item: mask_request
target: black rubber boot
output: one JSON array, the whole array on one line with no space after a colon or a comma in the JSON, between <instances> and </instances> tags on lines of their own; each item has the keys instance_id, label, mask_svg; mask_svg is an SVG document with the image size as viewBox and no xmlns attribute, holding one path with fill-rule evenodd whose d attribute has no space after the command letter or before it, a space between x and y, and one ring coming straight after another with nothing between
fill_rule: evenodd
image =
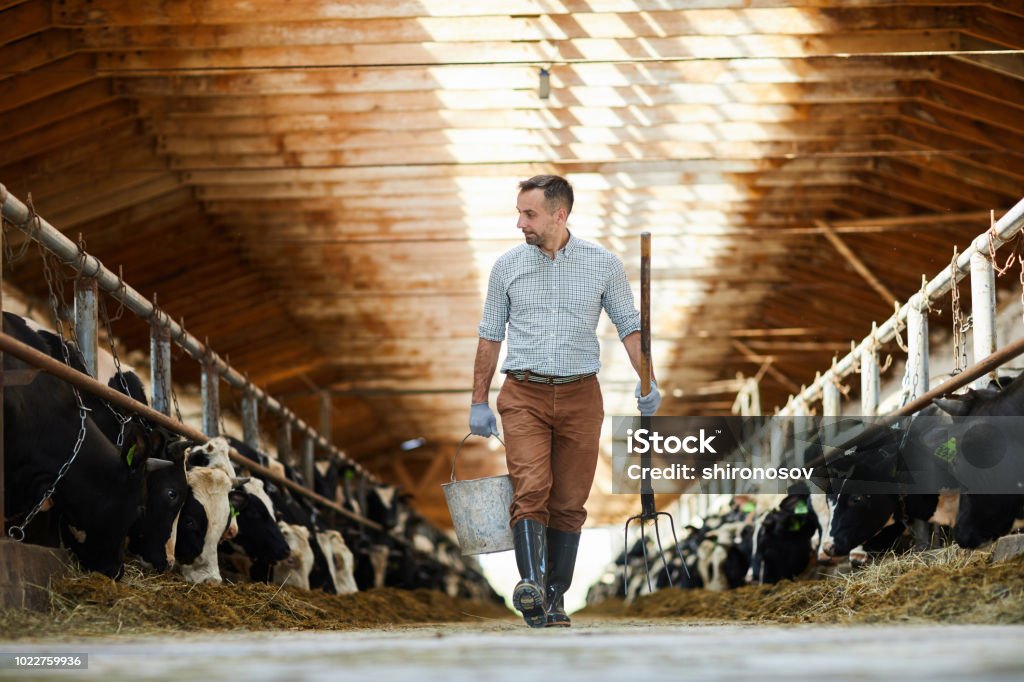
<instances>
[{"instance_id":1,"label":"black rubber boot","mask_svg":"<svg viewBox=\"0 0 1024 682\"><path fill-rule=\"evenodd\" d=\"M570 533L549 528L547 532L547 542L549 565L546 588L547 614L546 627L570 627L571 621L564 608L564 595L571 585L581 533Z\"/></svg>"},{"instance_id":2,"label":"black rubber boot","mask_svg":"<svg viewBox=\"0 0 1024 682\"><path fill-rule=\"evenodd\" d=\"M525 621L530 627L538 628L546 625L547 619L544 596L544 589L546 577L546 527L540 522L526 518L513 526L514 550L521 579L513 591L513 604L522 614Z\"/></svg>"}]
</instances>

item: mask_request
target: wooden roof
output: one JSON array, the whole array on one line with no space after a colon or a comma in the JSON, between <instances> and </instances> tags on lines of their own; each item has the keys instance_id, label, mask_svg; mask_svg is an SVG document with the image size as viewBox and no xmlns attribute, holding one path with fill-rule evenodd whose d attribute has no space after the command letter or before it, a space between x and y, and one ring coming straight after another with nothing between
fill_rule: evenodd
<instances>
[{"instance_id":1,"label":"wooden roof","mask_svg":"<svg viewBox=\"0 0 1024 682\"><path fill-rule=\"evenodd\" d=\"M764 408L778 405L869 329L948 262L953 252L1024 195L1024 3L884 0L382 0L316 1L0 0L0 181L70 236L82 234L88 249L144 293L156 292L163 308L305 419L318 424L321 389L330 391L333 441L379 474L412 490L425 514L447 523L440 490L454 445L466 434L473 355L486 275L496 255L520 242L514 213L515 182L542 171L566 174L578 190L570 228L620 254L637 282L639 232L653 231L655 364L669 414L727 414L738 389L737 374L760 377ZM631 414L633 379L612 328L601 324L607 414ZM476 443L467 452L463 478L502 472L501 454ZM9 280L32 295L46 291L36 257L16 262ZM636 500L597 496L591 506L597 522L636 509ZM146 347L146 326L123 319L116 331L130 347ZM550 98L538 97L540 69L550 71ZM426 445L401 453L398 443L420 436ZM194 380L195 370L180 362L175 376Z\"/></svg>"}]
</instances>

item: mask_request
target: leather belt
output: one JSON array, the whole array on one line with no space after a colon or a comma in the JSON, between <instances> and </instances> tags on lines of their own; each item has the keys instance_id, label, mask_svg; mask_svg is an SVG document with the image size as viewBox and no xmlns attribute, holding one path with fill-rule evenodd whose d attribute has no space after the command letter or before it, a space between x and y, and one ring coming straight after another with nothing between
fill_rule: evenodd
<instances>
[{"instance_id":1,"label":"leather belt","mask_svg":"<svg viewBox=\"0 0 1024 682\"><path fill-rule=\"evenodd\" d=\"M565 376L546 376L533 373L529 371L521 371L511 370L506 372L507 375L518 381L526 381L548 385L559 385L577 382L596 375L596 372Z\"/></svg>"}]
</instances>

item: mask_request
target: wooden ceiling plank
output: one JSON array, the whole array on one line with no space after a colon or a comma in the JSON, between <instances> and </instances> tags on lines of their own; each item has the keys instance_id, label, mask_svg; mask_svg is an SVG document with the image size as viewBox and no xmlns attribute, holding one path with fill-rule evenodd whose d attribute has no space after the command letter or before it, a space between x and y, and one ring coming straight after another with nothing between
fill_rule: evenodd
<instances>
[{"instance_id":1,"label":"wooden ceiling plank","mask_svg":"<svg viewBox=\"0 0 1024 682\"><path fill-rule=\"evenodd\" d=\"M956 135L961 146L966 148L977 147L985 149L1024 151L1024 132L1009 130L958 114L938 109L934 109L923 116L902 118L898 126L899 131L910 125L916 128L930 128L936 132Z\"/></svg>"},{"instance_id":2,"label":"wooden ceiling plank","mask_svg":"<svg viewBox=\"0 0 1024 682\"><path fill-rule=\"evenodd\" d=\"M120 178L146 174L165 172L157 169L124 173L97 171L89 161L76 165L63 168L57 173L41 176L22 177L18 180L21 186L29 189L37 200L44 200L66 194L82 196L86 196L95 191L99 191L110 182L121 182ZM125 164L148 165L154 157L151 150L142 146L129 146L109 153L120 162Z\"/></svg>"},{"instance_id":3,"label":"wooden ceiling plank","mask_svg":"<svg viewBox=\"0 0 1024 682\"><path fill-rule=\"evenodd\" d=\"M0 15L0 46L13 42L43 31L49 28L51 24L50 2L46 0L32 0L3 11ZM0 52L2 54L2 46Z\"/></svg>"},{"instance_id":4,"label":"wooden ceiling plank","mask_svg":"<svg viewBox=\"0 0 1024 682\"><path fill-rule=\"evenodd\" d=\"M137 187L146 185L159 179L168 177L167 171L138 174L123 174L108 178L101 182L94 182L80 191L76 191L35 198L34 203L37 210L43 216L51 215L56 216L64 212L90 205L101 207L117 200Z\"/></svg>"},{"instance_id":5,"label":"wooden ceiling plank","mask_svg":"<svg viewBox=\"0 0 1024 682\"><path fill-rule=\"evenodd\" d=\"M73 54L70 35L65 31L51 29L0 48L0 82L65 58Z\"/></svg>"},{"instance_id":6,"label":"wooden ceiling plank","mask_svg":"<svg viewBox=\"0 0 1024 682\"><path fill-rule=\"evenodd\" d=\"M158 136L158 151L178 155L283 153L324 149L409 148L414 147L476 145L542 145L559 146L582 145L612 145L670 143L682 139L692 142L713 143L831 139L847 136L880 134L893 131L895 124L885 120L859 119L843 122L764 123L753 125L724 121L718 124L692 124L682 123L651 126L626 126L614 127L580 126L554 130L504 129L499 131L451 128L436 131L326 132L311 130L274 135L202 135L195 133Z\"/></svg>"},{"instance_id":7,"label":"wooden ceiling plank","mask_svg":"<svg viewBox=\"0 0 1024 682\"><path fill-rule=\"evenodd\" d=\"M769 125L813 121L819 126L845 120L897 118L902 111L899 102L877 102L822 106L814 105L765 107L739 106L723 109L706 105L668 105L640 112L627 108L593 108L573 107L545 110L518 110L442 111L411 113L391 111L344 114L274 114L251 110L244 116L230 116L223 112L188 115L166 115L158 110L165 99L139 101L140 110L147 120L147 130L159 135L237 136L270 135L301 131L343 132L432 131L449 129L478 130L522 129L527 130L565 130L583 126L601 128L653 127L679 124L712 126L722 122Z\"/></svg>"},{"instance_id":8,"label":"wooden ceiling plank","mask_svg":"<svg viewBox=\"0 0 1024 682\"><path fill-rule=\"evenodd\" d=\"M9 78L0 81L0 112L8 111L86 82L95 78L95 58L88 54L77 54L52 62L27 72L22 72Z\"/></svg>"},{"instance_id":9,"label":"wooden ceiling plank","mask_svg":"<svg viewBox=\"0 0 1024 682\"><path fill-rule=\"evenodd\" d=\"M152 166L133 165L129 168L119 168L120 158L116 150L139 145L143 140L138 133L138 127L134 122L129 124L109 129L101 136L87 136L79 139L76 144L33 157L25 161L0 167L0 176L7 178L24 178L29 179L49 177L63 172L70 167L76 167L83 163L92 163L94 173L117 169L132 171L146 171L153 170ZM166 161L160 161L160 168L166 168Z\"/></svg>"},{"instance_id":10,"label":"wooden ceiling plank","mask_svg":"<svg viewBox=\"0 0 1024 682\"><path fill-rule=\"evenodd\" d=\"M349 0L343 3L326 4L312 0L275 0L261 3L259 12L254 12L230 0L208 0L202 4L168 3L162 0L137 0L128 4L115 0L64 0L54 11L55 24L70 26L101 25L123 26L144 25L179 25L273 23L316 21L456 17L563 15L589 12L622 13L719 10L723 18L740 17L742 13L761 9L790 8L886 8L894 6L944 5L957 6L965 3L952 0L733 0L563 0L557 2L543 2L539 0L509 0L497 7L468 0L426 0L391 2L384 0Z\"/></svg>"},{"instance_id":11,"label":"wooden ceiling plank","mask_svg":"<svg viewBox=\"0 0 1024 682\"><path fill-rule=\"evenodd\" d=\"M136 204L153 200L165 195L176 192L182 187L174 175L163 175L155 179L141 184L129 191L123 191L112 196L101 204L82 204L59 213L52 213L45 217L55 225L59 225L62 230L70 229L78 224L131 207Z\"/></svg>"},{"instance_id":12,"label":"wooden ceiling plank","mask_svg":"<svg viewBox=\"0 0 1024 682\"><path fill-rule=\"evenodd\" d=\"M415 129L420 125L429 129L442 125L462 125L468 128L477 116L485 117L484 126L542 127L592 123L617 124L669 123L678 121L715 122L723 115L732 120L763 121L808 120L833 120L847 113L839 106L862 107L867 114L873 106L883 115L889 113L887 108L903 100L905 96L901 90L894 90L891 98L876 97L868 100L851 96L849 103L837 97L823 103L806 101L750 103L737 100L726 103L668 103L641 111L620 104L586 105L549 103L548 107L532 106L510 110L497 105L485 108L466 109L450 108L435 98L432 108L402 110L396 107L354 110L348 97L341 94L275 94L271 91L261 95L227 93L212 95L181 96L172 94L145 94L130 86L133 80L122 84L121 93L137 97L142 114L159 119L194 118L245 118L258 113L260 117L300 117L337 120L356 129L378 129L392 125ZM923 90L925 81L907 81L903 86ZM159 87L168 90L174 89L169 84L161 82Z\"/></svg>"},{"instance_id":13,"label":"wooden ceiling plank","mask_svg":"<svg viewBox=\"0 0 1024 682\"><path fill-rule=\"evenodd\" d=\"M439 89L436 83L427 88L369 90L352 86L329 70L321 72L262 72L214 76L190 75L166 77L118 78L118 93L133 97L224 98L257 96L257 102L282 96L305 97L290 104L292 112L324 111L327 105L332 112L417 111L482 111L500 109L548 110L569 107L617 107L667 105L716 105L725 108L739 104L755 105L884 102L905 97L903 81L895 79L857 79L844 81L695 83L679 81L623 86L597 86L583 85L552 89L548 100L540 100L534 87L509 87L497 80L480 81L474 89ZM182 101L175 110L208 109L229 106L230 102L217 102L204 108L200 101L194 105ZM253 109L241 108L235 113L251 113ZM343 94L347 97L327 97Z\"/></svg>"},{"instance_id":14,"label":"wooden ceiling plank","mask_svg":"<svg viewBox=\"0 0 1024 682\"><path fill-rule=\"evenodd\" d=\"M473 183L459 188L444 178L434 182L425 179L408 182L403 181L354 183L308 182L257 183L198 185L197 196L204 200L247 199L269 200L291 198L339 198L339 207L372 207L389 208L396 199L409 206L437 207L448 206L464 215L492 211L498 197L507 195L515 183L506 181L491 184ZM637 206L656 201L682 203L697 199L714 200L716 194L723 200L749 198L784 199L816 192L823 197L855 180L853 172L822 175L791 175L764 186L744 185L741 178L685 175L676 186L650 185L634 190L629 194L606 190L582 190L577 187L575 194L588 214L597 213L597 207L607 210ZM191 177L187 184L198 184Z\"/></svg>"},{"instance_id":15,"label":"wooden ceiling plank","mask_svg":"<svg viewBox=\"0 0 1024 682\"><path fill-rule=\"evenodd\" d=\"M972 94L976 98L970 109L984 109L987 100L993 100L999 103L1021 105L1024 101L1024 80L1017 78L974 64L955 59L946 58L936 62L938 73L938 80L946 85Z\"/></svg>"},{"instance_id":16,"label":"wooden ceiling plank","mask_svg":"<svg viewBox=\"0 0 1024 682\"><path fill-rule=\"evenodd\" d=\"M874 156L884 139L883 135L801 141L762 141L709 143L680 141L650 144L607 145L587 144L560 146L522 145L474 145L419 147L396 150L384 148L365 148L349 150L298 150L280 154L252 154L241 151L223 151L216 154L172 155L170 160L172 167L178 170L197 170L223 168L255 168L371 166L422 164L433 165L490 163L607 163L619 161L720 158L741 159L808 156L826 157L849 156Z\"/></svg>"},{"instance_id":17,"label":"wooden ceiling plank","mask_svg":"<svg viewBox=\"0 0 1024 682\"><path fill-rule=\"evenodd\" d=\"M973 173L974 169L954 167L949 172L944 168L927 162L915 163L895 158L879 160L878 171L883 176L896 177L915 182L923 187L949 194L980 207L1000 207L1011 205L1020 199L1022 184L1010 182L999 182L993 178L991 183ZM968 171L963 175L957 175L956 170Z\"/></svg>"},{"instance_id":18,"label":"wooden ceiling plank","mask_svg":"<svg viewBox=\"0 0 1024 682\"><path fill-rule=\"evenodd\" d=\"M106 104L116 99L109 80L93 80L57 93L51 96L0 114L0 141L29 133L43 127Z\"/></svg>"},{"instance_id":19,"label":"wooden ceiling plank","mask_svg":"<svg viewBox=\"0 0 1024 682\"><path fill-rule=\"evenodd\" d=\"M964 14L965 25L964 29L969 33L984 39L1012 49L1019 49L1024 47L1024 17L1010 13L1001 11L991 6L987 6L973 9Z\"/></svg>"},{"instance_id":20,"label":"wooden ceiling plank","mask_svg":"<svg viewBox=\"0 0 1024 682\"><path fill-rule=\"evenodd\" d=\"M202 50L154 50L134 52L95 52L98 71L106 76L146 71L171 72L228 69L278 69L324 67L432 65L451 64L524 64L574 62L636 61L674 59L804 58L808 57L913 53L938 53L959 50L959 32L947 30L880 30L830 35L796 36L753 35L736 38L725 36L694 36L617 39L584 38L567 40L524 42L441 43L437 42L362 44L353 43L329 46L210 49Z\"/></svg>"},{"instance_id":21,"label":"wooden ceiling plank","mask_svg":"<svg viewBox=\"0 0 1024 682\"><path fill-rule=\"evenodd\" d=\"M88 111L78 113L78 115L47 125L27 135L19 135L3 143L3 154L6 161L14 163L43 154L51 150L69 146L76 140L84 136L101 136L105 130L131 123L138 117L130 102L119 100L114 100Z\"/></svg>"},{"instance_id":22,"label":"wooden ceiling plank","mask_svg":"<svg viewBox=\"0 0 1024 682\"><path fill-rule=\"evenodd\" d=\"M317 185L339 196L357 196L372 192L379 195L394 195L469 191L475 193L507 189L534 170L527 168L498 176L479 175L472 177L457 173L448 174L446 169L428 169L419 176L411 177L407 174L394 176L374 177L362 169L298 169L248 171L222 170L183 173L186 183L201 186L230 185ZM664 192L687 186L729 183L762 187L783 186L806 179L825 178L825 184L831 184L830 178L846 177L847 173L869 170L872 162L860 159L829 159L806 169L796 166L766 173L764 168L756 166L719 169L712 165L706 169L620 173L618 178L591 177L584 174L569 174L577 193L631 196L638 191ZM631 187L622 186L626 176Z\"/></svg>"},{"instance_id":23,"label":"wooden ceiling plank","mask_svg":"<svg viewBox=\"0 0 1024 682\"><path fill-rule=\"evenodd\" d=\"M684 36L809 35L883 30L898 27L902 30L959 29L965 22L960 8L916 6L843 9L763 8L722 11L684 10L646 12L642 17L634 13L578 12L569 15L513 16L458 16L347 20L292 21L269 24L196 24L184 26L83 27L77 36L76 46L84 50L114 50L181 49L184 41L189 49L231 49L236 48L322 46L345 44L403 43L498 42L508 41L533 42L552 40L658 38Z\"/></svg>"}]
</instances>

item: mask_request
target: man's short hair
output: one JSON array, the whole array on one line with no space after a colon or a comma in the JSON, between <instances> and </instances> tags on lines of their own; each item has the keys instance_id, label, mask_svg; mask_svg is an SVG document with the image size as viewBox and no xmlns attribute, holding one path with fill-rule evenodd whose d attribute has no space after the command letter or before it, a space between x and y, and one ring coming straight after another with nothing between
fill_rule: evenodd
<instances>
[{"instance_id":1,"label":"man's short hair","mask_svg":"<svg viewBox=\"0 0 1024 682\"><path fill-rule=\"evenodd\" d=\"M574 201L574 193L571 184L563 177L556 175L538 175L519 183L520 193L536 189L543 189L546 204L549 211L553 211L558 205L564 205L568 216L571 212Z\"/></svg>"}]
</instances>

